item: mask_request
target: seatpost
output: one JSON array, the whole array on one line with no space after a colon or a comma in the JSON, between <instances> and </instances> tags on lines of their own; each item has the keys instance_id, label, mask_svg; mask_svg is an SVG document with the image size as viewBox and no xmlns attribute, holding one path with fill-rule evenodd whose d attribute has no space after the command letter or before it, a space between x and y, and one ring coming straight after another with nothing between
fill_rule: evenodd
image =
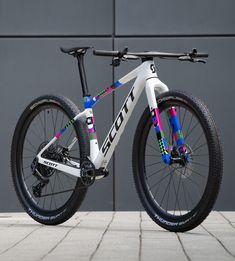
<instances>
[{"instance_id":1,"label":"seatpost","mask_svg":"<svg viewBox=\"0 0 235 261\"><path fill-rule=\"evenodd\" d=\"M80 54L82 53L76 55L76 57L78 62L78 66L80 77L82 89L83 95L83 97L88 96L90 96L88 89L86 76L85 72L84 63L84 54Z\"/></svg>"}]
</instances>

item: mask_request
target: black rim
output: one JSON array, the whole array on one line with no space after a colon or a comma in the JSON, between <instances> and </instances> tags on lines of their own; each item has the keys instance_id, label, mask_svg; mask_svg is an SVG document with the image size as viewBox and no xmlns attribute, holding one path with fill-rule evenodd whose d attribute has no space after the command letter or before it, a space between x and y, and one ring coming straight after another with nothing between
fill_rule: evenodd
<instances>
[{"instance_id":1,"label":"black rim","mask_svg":"<svg viewBox=\"0 0 235 261\"><path fill-rule=\"evenodd\" d=\"M62 128L70 120L66 112L56 105L48 104L47 105L43 105L34 109L26 120L22 129L17 155L19 164L18 169L20 172L20 181L24 194L37 210L46 212L61 211L72 196L75 188L76 188L78 179L66 173L48 168L41 168L42 172L50 181L42 188L40 197L35 196L33 192L33 186L39 185L40 181L32 174L31 164L35 156L42 146L55 136L56 132ZM77 135L74 127L72 125L55 144L55 147L67 147ZM75 161L79 162L80 154L78 142L76 142L69 154Z\"/></svg>"},{"instance_id":2,"label":"black rim","mask_svg":"<svg viewBox=\"0 0 235 261\"><path fill-rule=\"evenodd\" d=\"M169 143L169 148L174 147L173 142L172 133L166 112L166 110L172 106L176 108L178 116L185 139L185 142L192 151L190 163L183 167L178 164L174 164L170 166L165 165L162 161L156 135L152 125L151 118L148 119L147 126L145 129L147 138L144 142L144 151L142 152L144 156L144 164L143 168L145 174L143 178L146 194L151 204L154 208L158 208L161 213L172 219L183 219L192 215L196 210L205 192L209 174L209 150L206 133L200 120L196 113L185 103L181 101L174 100L163 103L160 108L161 117L165 136Z\"/></svg>"}]
</instances>

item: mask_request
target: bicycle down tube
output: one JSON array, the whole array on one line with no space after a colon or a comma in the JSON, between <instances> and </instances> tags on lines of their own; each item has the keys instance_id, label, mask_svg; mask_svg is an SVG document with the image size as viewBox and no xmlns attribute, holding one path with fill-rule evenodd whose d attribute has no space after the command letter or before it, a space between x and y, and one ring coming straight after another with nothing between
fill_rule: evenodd
<instances>
[{"instance_id":1,"label":"bicycle down tube","mask_svg":"<svg viewBox=\"0 0 235 261\"><path fill-rule=\"evenodd\" d=\"M149 106L152 117L153 123L158 139L163 161L167 164L170 164L170 156L168 153L168 148L167 141L164 136L163 130L157 105L155 91L162 93L168 91L168 87L159 80L153 60L145 61L139 66L93 98L89 96L84 96L84 111L80 113L67 123L43 149L37 154L38 163L65 172L78 177L80 176L80 163L70 160L70 166L51 160L42 157L42 153L52 145L67 129L71 125L78 119L85 116L89 134L90 144L90 159L97 169L102 168L106 168L108 164L123 131L144 88L146 89L146 93ZM124 102L103 143L100 149L99 148L95 125L95 121L92 107L103 98L133 79L136 79ZM183 144L184 140L179 124L177 124L177 116L175 111L171 109L169 118L173 131L173 136L177 144ZM75 137L72 142L68 147L70 150L76 141Z\"/></svg>"}]
</instances>

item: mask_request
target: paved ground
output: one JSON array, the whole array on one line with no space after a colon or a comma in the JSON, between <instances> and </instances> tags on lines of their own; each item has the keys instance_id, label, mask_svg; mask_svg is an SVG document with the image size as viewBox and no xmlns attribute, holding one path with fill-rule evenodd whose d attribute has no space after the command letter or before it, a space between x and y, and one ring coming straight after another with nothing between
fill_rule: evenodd
<instances>
[{"instance_id":1,"label":"paved ground","mask_svg":"<svg viewBox=\"0 0 235 261\"><path fill-rule=\"evenodd\" d=\"M145 212L78 212L75 216L65 223L61 225L54 227L43 226L37 223L23 213L5 213L0 214L0 261L15 260L33 261L36 260L64 260L100 260L104 261L121 260L129 261L134 260L178 260L182 261L186 260L217 260L221 261L228 260L235 260L235 212L212 212L205 222L202 225L191 231L186 233L171 233L161 228L151 221Z\"/></svg>"}]
</instances>

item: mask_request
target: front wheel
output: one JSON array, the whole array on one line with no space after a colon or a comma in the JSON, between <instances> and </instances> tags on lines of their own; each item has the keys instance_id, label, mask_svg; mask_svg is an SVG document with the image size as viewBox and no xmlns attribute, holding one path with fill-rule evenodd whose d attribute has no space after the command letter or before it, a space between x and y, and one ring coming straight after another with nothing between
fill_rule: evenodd
<instances>
[{"instance_id":1,"label":"front wheel","mask_svg":"<svg viewBox=\"0 0 235 261\"><path fill-rule=\"evenodd\" d=\"M182 165L174 163L169 166L162 161L157 138L153 126L149 108L146 108L138 124L133 145L133 171L136 188L141 201L145 209L151 218L159 225L168 230L176 232L182 232L193 229L201 223L207 216L210 212L214 204L218 194L222 178L223 160L222 151L219 137L215 122L207 108L199 99L178 91L171 91L163 94L157 97L157 101L162 122L164 134L168 141L169 145L169 152L172 156L175 146L174 141L167 114L168 108L175 107L184 137L185 145L190 152L190 159L186 165Z\"/></svg>"}]
</instances>

